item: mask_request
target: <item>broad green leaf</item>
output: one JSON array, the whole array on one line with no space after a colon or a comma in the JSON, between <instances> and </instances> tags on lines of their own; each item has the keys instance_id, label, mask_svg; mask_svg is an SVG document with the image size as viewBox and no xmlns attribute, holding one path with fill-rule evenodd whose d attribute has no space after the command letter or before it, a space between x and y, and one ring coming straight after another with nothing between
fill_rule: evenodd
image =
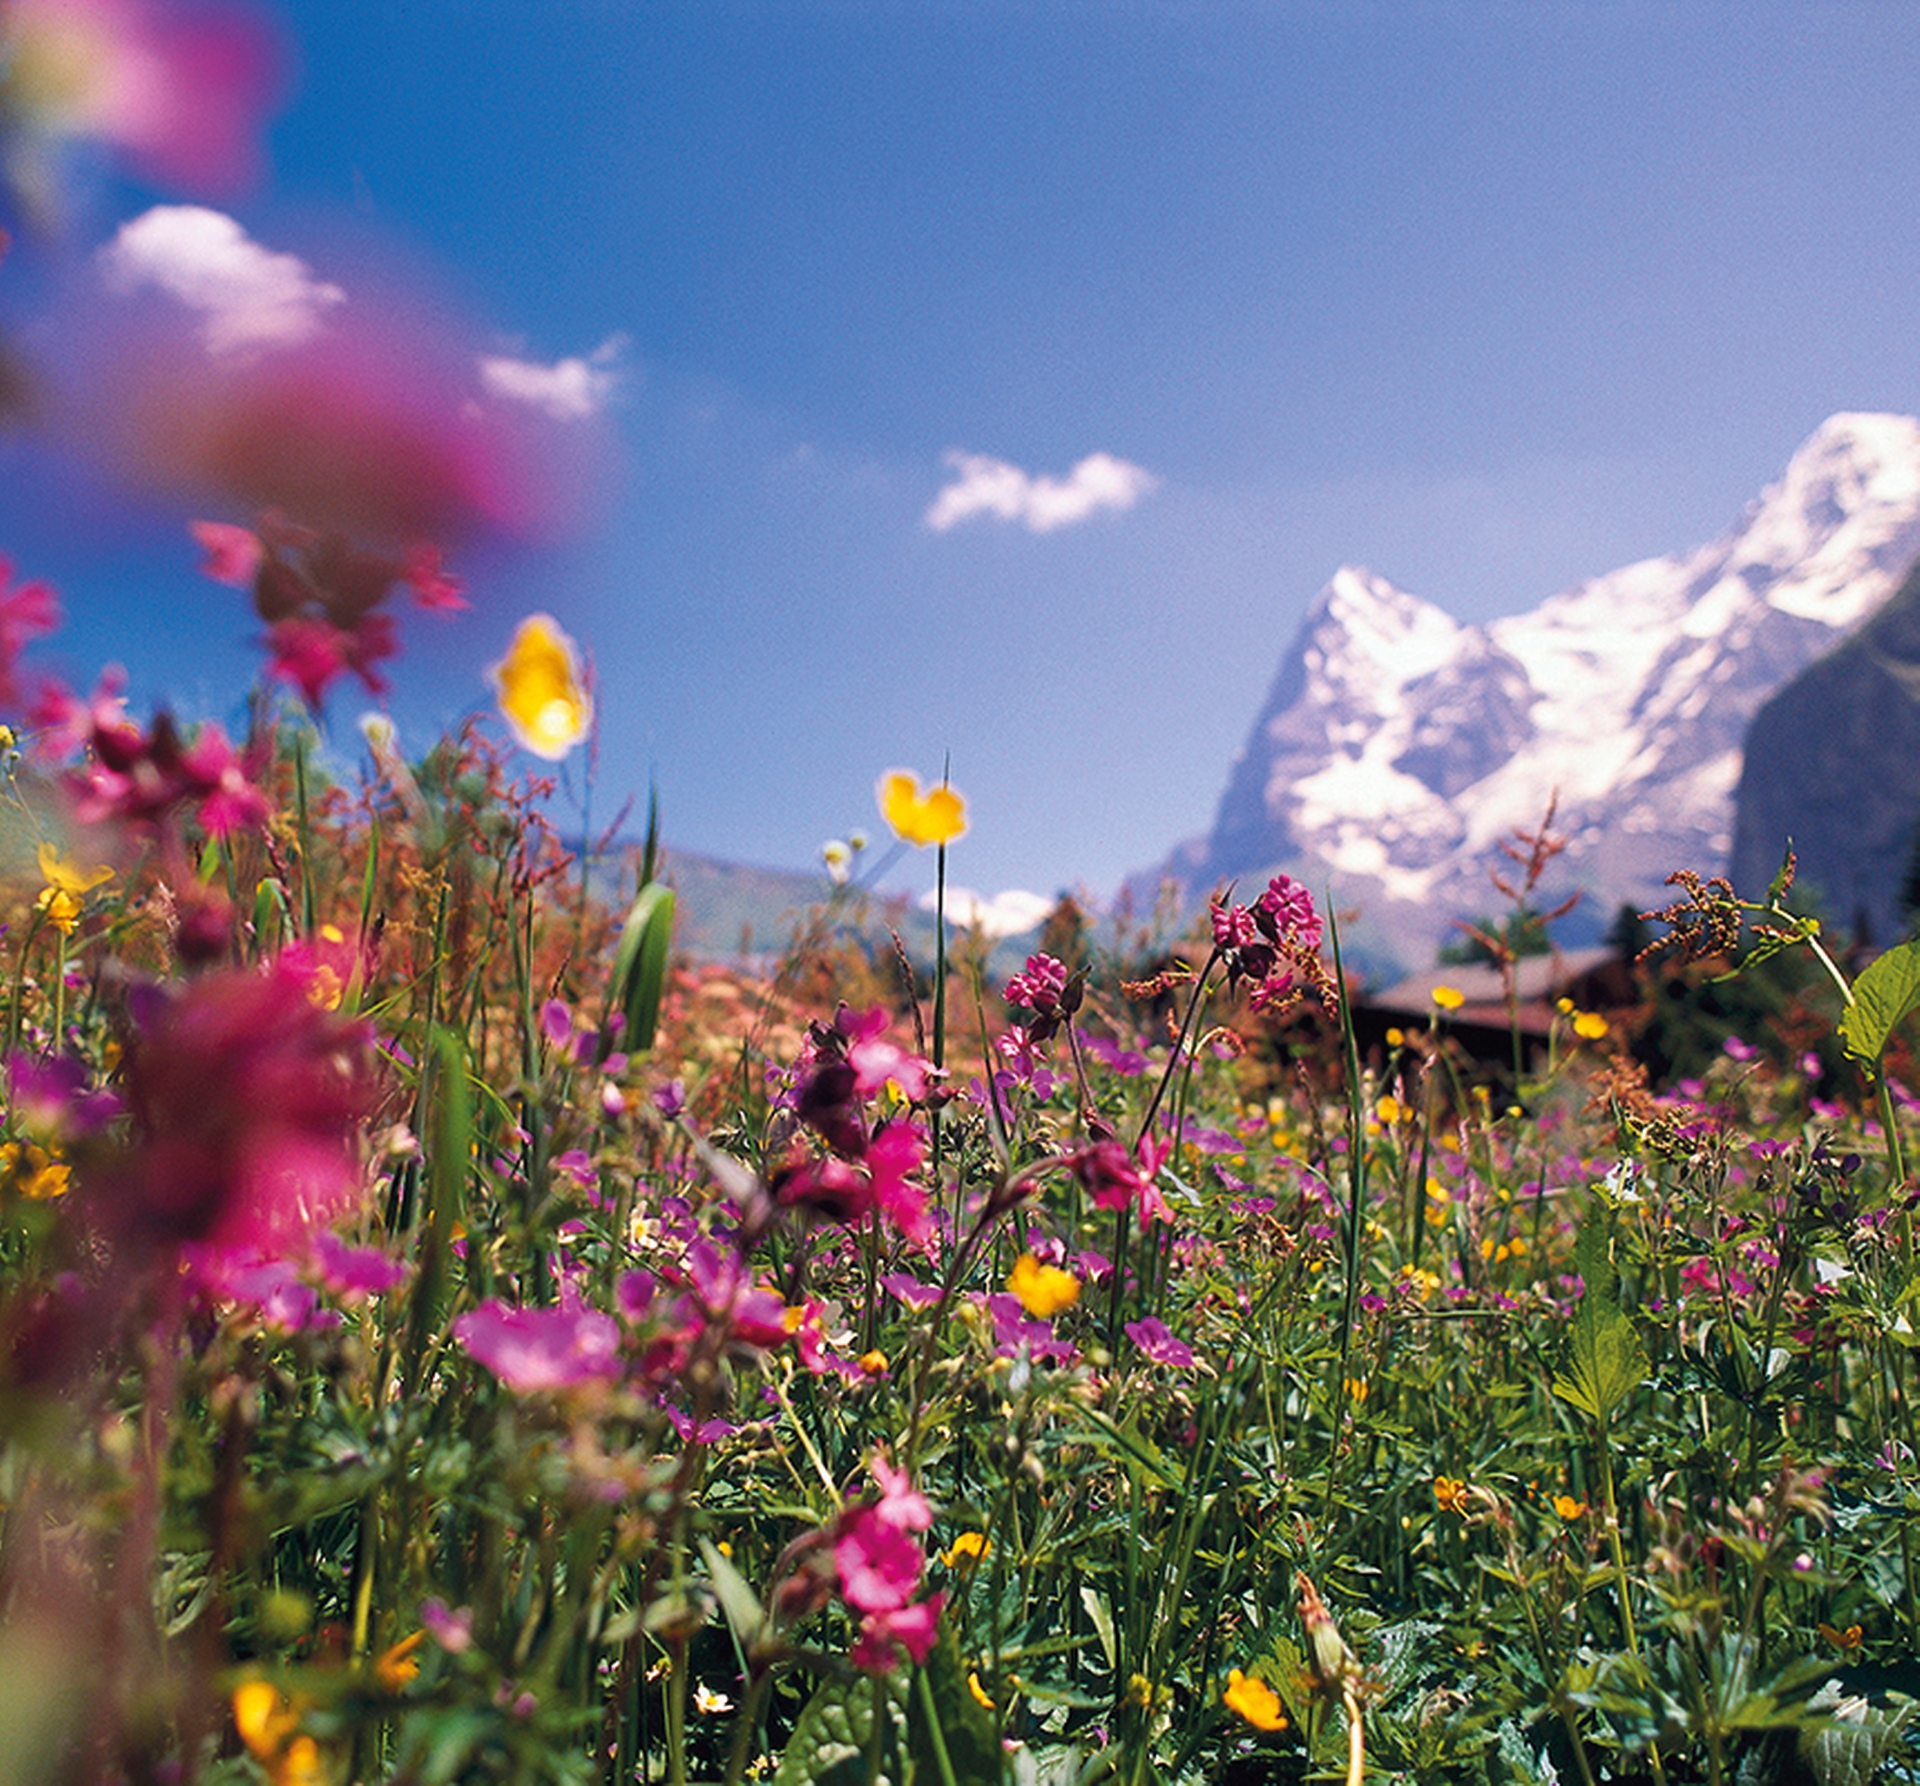
<instances>
[{"instance_id":1,"label":"broad green leaf","mask_svg":"<svg viewBox=\"0 0 1920 1786\"><path fill-rule=\"evenodd\" d=\"M1083 1583L1080 1588L1080 1599L1094 1625L1109 1671L1115 1670L1118 1666L1115 1628L1110 1604L1104 1595L1091 1585Z\"/></svg>"},{"instance_id":2,"label":"broad green leaf","mask_svg":"<svg viewBox=\"0 0 1920 1786\"><path fill-rule=\"evenodd\" d=\"M761 1600L730 1560L713 1541L702 1539L699 1546L716 1594L735 1637L742 1647L750 1649L758 1639L765 1623L765 1615Z\"/></svg>"},{"instance_id":3,"label":"broad green leaf","mask_svg":"<svg viewBox=\"0 0 1920 1786\"><path fill-rule=\"evenodd\" d=\"M625 921L616 951L610 986L610 1007L622 1012L625 1020L618 1038L619 1049L632 1054L645 1053L653 1045L669 962L675 906L674 890L661 883L649 882L641 889Z\"/></svg>"},{"instance_id":4,"label":"broad green leaf","mask_svg":"<svg viewBox=\"0 0 1920 1786\"><path fill-rule=\"evenodd\" d=\"M898 1737L904 1723L905 1675L898 1671L893 1676L856 1676L824 1682L802 1712L784 1752L773 1786L903 1786L898 1765ZM889 1729L882 1740L882 1761L877 1777L870 1778L867 1760L877 1698Z\"/></svg>"},{"instance_id":5,"label":"broad green leaf","mask_svg":"<svg viewBox=\"0 0 1920 1786\"><path fill-rule=\"evenodd\" d=\"M1585 1286L1572 1322L1569 1369L1554 1382L1555 1393L1602 1426L1648 1375L1648 1361L1633 1325L1619 1306L1617 1280L1609 1252L1609 1212L1597 1205L1586 1221L1576 1245L1576 1264Z\"/></svg>"},{"instance_id":6,"label":"broad green leaf","mask_svg":"<svg viewBox=\"0 0 1920 1786\"><path fill-rule=\"evenodd\" d=\"M1853 985L1854 1002L1840 1018L1839 1032L1847 1054L1877 1068L1893 1031L1920 1003L1920 942L1910 941L1885 951L1863 971Z\"/></svg>"}]
</instances>

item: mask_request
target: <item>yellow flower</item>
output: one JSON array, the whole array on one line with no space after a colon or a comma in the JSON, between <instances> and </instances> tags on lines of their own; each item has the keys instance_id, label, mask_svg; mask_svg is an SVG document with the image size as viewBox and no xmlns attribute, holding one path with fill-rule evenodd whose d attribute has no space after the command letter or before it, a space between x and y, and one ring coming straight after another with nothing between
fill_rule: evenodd
<instances>
[{"instance_id":1,"label":"yellow flower","mask_svg":"<svg viewBox=\"0 0 1920 1786\"><path fill-rule=\"evenodd\" d=\"M1398 1124L1403 1114L1403 1109L1397 1098L1390 1094L1381 1097L1377 1106L1377 1114L1381 1122L1388 1125Z\"/></svg>"},{"instance_id":2,"label":"yellow flower","mask_svg":"<svg viewBox=\"0 0 1920 1786\"><path fill-rule=\"evenodd\" d=\"M863 1354L857 1361L859 1368L866 1377L877 1377L885 1375L889 1367L889 1360L884 1351L876 1348Z\"/></svg>"},{"instance_id":3,"label":"yellow flower","mask_svg":"<svg viewBox=\"0 0 1920 1786\"><path fill-rule=\"evenodd\" d=\"M106 865L82 866L77 860L65 856L51 842L41 842L36 850L37 860L43 880L48 887L81 896L114 877L114 870Z\"/></svg>"},{"instance_id":4,"label":"yellow flower","mask_svg":"<svg viewBox=\"0 0 1920 1786\"><path fill-rule=\"evenodd\" d=\"M1597 1013L1581 1011L1575 1015L1572 1027L1576 1036L1586 1040L1597 1040L1605 1038L1609 1032L1608 1020Z\"/></svg>"},{"instance_id":5,"label":"yellow flower","mask_svg":"<svg viewBox=\"0 0 1920 1786\"><path fill-rule=\"evenodd\" d=\"M248 1752L264 1767L272 1786L324 1786L325 1774L318 1745L312 1737L299 1732L299 1706L268 1681L256 1678L244 1681L234 1689L231 1704L236 1730Z\"/></svg>"},{"instance_id":6,"label":"yellow flower","mask_svg":"<svg viewBox=\"0 0 1920 1786\"><path fill-rule=\"evenodd\" d=\"M990 1711L994 1709L994 1702L982 1686L978 1673L970 1670L968 1677L968 1688L971 1695L980 1706Z\"/></svg>"},{"instance_id":7,"label":"yellow flower","mask_svg":"<svg viewBox=\"0 0 1920 1786\"><path fill-rule=\"evenodd\" d=\"M984 1533L970 1530L958 1534L952 1544L941 1554L941 1561L950 1568L962 1560L977 1560L985 1557L990 1552L990 1542Z\"/></svg>"},{"instance_id":8,"label":"yellow flower","mask_svg":"<svg viewBox=\"0 0 1920 1786\"><path fill-rule=\"evenodd\" d=\"M1467 1511L1467 1500L1468 1484L1462 1479L1449 1478L1443 1475L1434 1479L1433 1492L1437 1505L1443 1510L1465 1515Z\"/></svg>"},{"instance_id":9,"label":"yellow flower","mask_svg":"<svg viewBox=\"0 0 1920 1786\"><path fill-rule=\"evenodd\" d=\"M1230 1671L1228 1685L1223 1695L1224 1703L1257 1729L1274 1733L1289 1726L1278 1696L1257 1676L1250 1677L1235 1669Z\"/></svg>"},{"instance_id":10,"label":"yellow flower","mask_svg":"<svg viewBox=\"0 0 1920 1786\"><path fill-rule=\"evenodd\" d=\"M525 619L515 631L506 657L488 671L503 715L523 748L549 761L560 761L589 734L593 716L593 701L584 679L574 642L550 616L540 612Z\"/></svg>"},{"instance_id":11,"label":"yellow flower","mask_svg":"<svg viewBox=\"0 0 1920 1786\"><path fill-rule=\"evenodd\" d=\"M1457 1010L1466 1002L1464 993L1450 985L1437 985L1431 991L1430 997L1435 1005L1445 1011Z\"/></svg>"},{"instance_id":12,"label":"yellow flower","mask_svg":"<svg viewBox=\"0 0 1920 1786\"><path fill-rule=\"evenodd\" d=\"M420 1674L420 1664L414 1654L426 1635L425 1630L418 1630L381 1653L372 1664L373 1673L380 1686L390 1694L398 1694Z\"/></svg>"},{"instance_id":13,"label":"yellow flower","mask_svg":"<svg viewBox=\"0 0 1920 1786\"><path fill-rule=\"evenodd\" d=\"M1046 1320L1070 1306L1078 1299L1081 1286L1079 1280L1064 1270L1044 1264L1031 1252L1022 1254L1013 1267L1007 1287L1031 1316Z\"/></svg>"},{"instance_id":14,"label":"yellow flower","mask_svg":"<svg viewBox=\"0 0 1920 1786\"><path fill-rule=\"evenodd\" d=\"M0 1148L0 1160L7 1167L7 1175L20 1195L30 1200L50 1200L65 1195L70 1187L71 1168L36 1144L15 1142Z\"/></svg>"},{"instance_id":15,"label":"yellow flower","mask_svg":"<svg viewBox=\"0 0 1920 1786\"><path fill-rule=\"evenodd\" d=\"M1825 1622L1817 1624L1818 1633L1829 1643L1842 1650L1851 1650L1859 1647L1863 1637L1862 1627L1857 1624L1850 1625L1843 1630Z\"/></svg>"},{"instance_id":16,"label":"yellow flower","mask_svg":"<svg viewBox=\"0 0 1920 1786\"><path fill-rule=\"evenodd\" d=\"M1554 1510L1561 1519L1568 1521L1574 1521L1585 1516L1588 1511L1587 1503L1565 1494L1556 1494L1553 1499Z\"/></svg>"},{"instance_id":17,"label":"yellow flower","mask_svg":"<svg viewBox=\"0 0 1920 1786\"><path fill-rule=\"evenodd\" d=\"M36 901L36 907L62 935L72 935L82 913L84 897L90 891L113 877L114 869L104 865L85 867L65 856L51 842L42 842L37 848L37 859L44 886Z\"/></svg>"},{"instance_id":18,"label":"yellow flower","mask_svg":"<svg viewBox=\"0 0 1920 1786\"><path fill-rule=\"evenodd\" d=\"M947 843L964 834L967 827L964 800L959 793L943 783L922 793L918 776L910 771L897 769L886 772L877 783L877 798L881 814L901 839L917 846Z\"/></svg>"}]
</instances>

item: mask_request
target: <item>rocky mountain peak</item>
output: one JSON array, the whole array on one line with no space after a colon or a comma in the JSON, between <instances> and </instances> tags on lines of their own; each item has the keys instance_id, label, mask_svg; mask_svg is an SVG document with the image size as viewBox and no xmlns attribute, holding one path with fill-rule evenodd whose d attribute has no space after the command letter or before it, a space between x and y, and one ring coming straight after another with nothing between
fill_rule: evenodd
<instances>
[{"instance_id":1,"label":"rocky mountain peak","mask_svg":"<svg viewBox=\"0 0 1920 1786\"><path fill-rule=\"evenodd\" d=\"M1723 536L1695 550L1610 571L1487 626L1466 625L1365 567L1342 565L1308 610L1232 770L1210 834L1177 850L1169 869L1191 892L1284 869L1325 887L1412 960L1446 932L1451 919L1483 911L1494 900L1485 873L1502 837L1536 825L1557 795L1556 828L1571 840L1559 866L1603 924L1620 902L1648 903L1672 867L1725 868L1747 727L1764 701L1886 603L1920 552L1920 421L1899 415L1839 414L1822 424Z\"/></svg>"}]
</instances>

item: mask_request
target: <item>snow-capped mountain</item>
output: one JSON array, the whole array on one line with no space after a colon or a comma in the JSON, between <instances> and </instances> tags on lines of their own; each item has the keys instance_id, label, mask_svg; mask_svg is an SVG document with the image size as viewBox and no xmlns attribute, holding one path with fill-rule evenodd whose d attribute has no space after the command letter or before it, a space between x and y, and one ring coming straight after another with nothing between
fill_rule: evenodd
<instances>
[{"instance_id":1,"label":"snow-capped mountain","mask_svg":"<svg viewBox=\"0 0 1920 1786\"><path fill-rule=\"evenodd\" d=\"M1486 878L1503 838L1537 826L1557 793L1555 831L1569 839L1548 886L1582 889L1601 923L1621 901L1649 902L1673 867L1725 868L1747 727L1764 700L1879 609L1920 554L1920 422L1903 416L1843 414L1826 421L1723 537L1688 554L1637 563L1564 591L1524 614L1469 626L1361 567L1340 568L1309 611L1231 774L1210 834L1178 849L1166 869L1193 893L1286 867L1412 950L1500 902Z\"/></svg>"}]
</instances>

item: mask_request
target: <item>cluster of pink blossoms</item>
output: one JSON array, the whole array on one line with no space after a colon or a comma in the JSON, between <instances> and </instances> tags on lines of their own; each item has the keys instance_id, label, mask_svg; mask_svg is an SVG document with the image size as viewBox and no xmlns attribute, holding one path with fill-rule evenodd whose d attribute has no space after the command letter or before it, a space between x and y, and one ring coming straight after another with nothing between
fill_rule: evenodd
<instances>
[{"instance_id":1,"label":"cluster of pink blossoms","mask_svg":"<svg viewBox=\"0 0 1920 1786\"><path fill-rule=\"evenodd\" d=\"M418 544L398 558L357 548L339 533L321 533L269 512L253 529L206 521L194 522L191 532L208 554L202 569L214 580L250 591L256 611L268 627L269 673L297 687L309 706L318 709L329 686L343 673L355 673L372 694L385 693L389 685L377 666L400 651L395 621L383 605L396 583L410 588L418 606L443 613L468 608L460 582L444 572L439 547Z\"/></svg>"},{"instance_id":2,"label":"cluster of pink blossoms","mask_svg":"<svg viewBox=\"0 0 1920 1786\"><path fill-rule=\"evenodd\" d=\"M919 1537L932 1526L932 1508L913 1486L908 1470L894 1468L883 1454L875 1454L869 1466L879 1497L846 1508L828 1529L807 1534L788 1550L788 1559L796 1565L773 1590L773 1607L784 1622L795 1622L825 1605L836 1594L859 1622L859 1632L849 1658L858 1669L878 1675L893 1671L903 1650L915 1663L924 1662L932 1648L947 1595L940 1591L916 1601L928 1563Z\"/></svg>"},{"instance_id":3,"label":"cluster of pink blossoms","mask_svg":"<svg viewBox=\"0 0 1920 1786\"><path fill-rule=\"evenodd\" d=\"M827 1154L794 1158L773 1173L768 1184L776 1205L842 1225L857 1224L876 1212L923 1251L932 1243L933 1229L926 1189L915 1177L925 1158L925 1136L918 1122L898 1117L869 1126L865 1104L891 1086L907 1104L923 1106L937 1093L937 1069L887 1039L888 1016L883 1009L857 1014L842 1005L832 1024L813 1023L788 1103L794 1118L826 1144Z\"/></svg>"},{"instance_id":4,"label":"cluster of pink blossoms","mask_svg":"<svg viewBox=\"0 0 1920 1786\"><path fill-rule=\"evenodd\" d=\"M1309 890L1284 874L1276 876L1252 906L1235 904L1218 896L1210 904L1213 943L1224 965L1229 987L1249 986L1249 1006L1255 1011L1290 1009L1309 989L1326 1001L1333 993L1331 978L1319 954L1325 931Z\"/></svg>"},{"instance_id":5,"label":"cluster of pink blossoms","mask_svg":"<svg viewBox=\"0 0 1920 1786\"><path fill-rule=\"evenodd\" d=\"M122 1059L123 1094L133 1133L127 1151L107 1157L83 1175L85 1202L96 1225L138 1260L189 1243L224 1254L281 1255L304 1249L316 1232L358 1204L365 1182L360 1148L376 1095L367 1026L314 1002L312 963L302 955L284 954L263 968L209 972L179 987L141 988L129 999L134 1025Z\"/></svg>"}]
</instances>

